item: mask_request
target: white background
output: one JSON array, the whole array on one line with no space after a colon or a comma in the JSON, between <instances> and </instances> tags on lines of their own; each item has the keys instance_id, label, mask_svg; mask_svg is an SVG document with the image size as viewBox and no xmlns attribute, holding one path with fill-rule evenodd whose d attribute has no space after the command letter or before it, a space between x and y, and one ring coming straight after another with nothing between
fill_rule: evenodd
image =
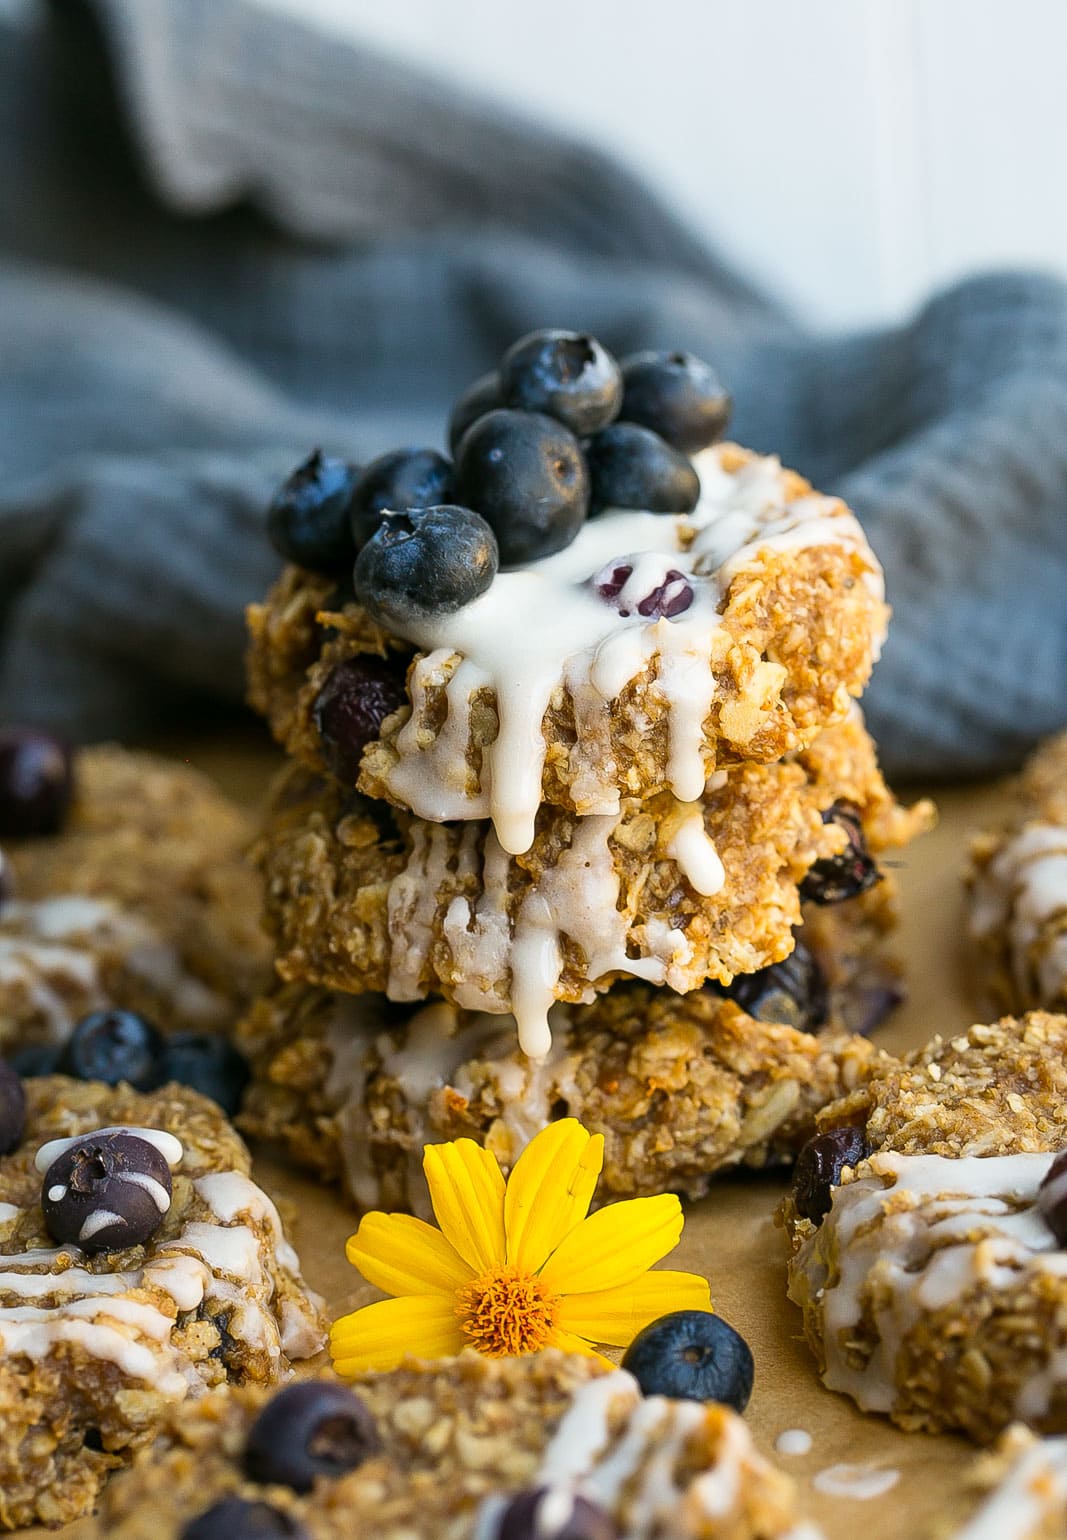
<instances>
[{"instance_id":1,"label":"white background","mask_svg":"<svg viewBox=\"0 0 1067 1540\"><path fill-rule=\"evenodd\" d=\"M954 276L995 264L1039 266L1067 274L1067 0L260 0L313 17L613 147L655 180L697 227L812 318L843 324L899 315L935 286Z\"/></svg>"}]
</instances>

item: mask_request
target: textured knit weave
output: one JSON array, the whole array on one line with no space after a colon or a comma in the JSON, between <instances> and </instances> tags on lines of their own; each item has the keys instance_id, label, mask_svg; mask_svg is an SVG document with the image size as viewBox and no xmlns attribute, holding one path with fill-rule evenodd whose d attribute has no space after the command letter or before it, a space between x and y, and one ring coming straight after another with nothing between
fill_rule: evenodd
<instances>
[{"instance_id":1,"label":"textured knit weave","mask_svg":"<svg viewBox=\"0 0 1067 1540\"><path fill-rule=\"evenodd\" d=\"M591 329L615 350L682 345L715 361L737 397L733 434L759 450L771 450L856 506L886 566L896 622L867 703L887 764L898 773L954 775L1002 769L1067 719L1067 290L1049 277L998 274L943 293L906 326L847 337L813 336L709 251L646 187L604 156L245 0L58 0L48 24L0 25L0 719L49 722L77 737L139 733L231 709L241 699L242 605L265 588L278 563L263 539L263 509L273 483L315 443L358 459L402 442L439 442L449 401L521 332L545 323Z\"/></svg>"}]
</instances>

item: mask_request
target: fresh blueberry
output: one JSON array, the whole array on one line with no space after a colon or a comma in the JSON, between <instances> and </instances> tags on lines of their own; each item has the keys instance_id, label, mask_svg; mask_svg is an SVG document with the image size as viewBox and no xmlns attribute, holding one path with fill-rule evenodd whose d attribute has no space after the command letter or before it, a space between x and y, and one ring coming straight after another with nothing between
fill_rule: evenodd
<instances>
[{"instance_id":1,"label":"fresh blueberry","mask_svg":"<svg viewBox=\"0 0 1067 1540\"><path fill-rule=\"evenodd\" d=\"M58 1046L50 1044L33 1044L14 1051L10 1057L10 1064L23 1079L49 1075L56 1072L61 1051Z\"/></svg>"},{"instance_id":2,"label":"fresh blueberry","mask_svg":"<svg viewBox=\"0 0 1067 1540\"><path fill-rule=\"evenodd\" d=\"M181 1532L180 1540L309 1540L308 1531L294 1516L262 1501L230 1496L219 1501L185 1525Z\"/></svg>"},{"instance_id":3,"label":"fresh blueberry","mask_svg":"<svg viewBox=\"0 0 1067 1540\"><path fill-rule=\"evenodd\" d=\"M276 551L286 560L307 569L329 575L342 571L355 557L349 519L349 504L359 473L359 468L342 460L326 456L317 448L292 474L277 492L268 510L267 523L269 538Z\"/></svg>"},{"instance_id":4,"label":"fresh blueberry","mask_svg":"<svg viewBox=\"0 0 1067 1540\"><path fill-rule=\"evenodd\" d=\"M88 1253L121 1250L146 1243L157 1231L171 1205L172 1179L166 1158L151 1142L130 1132L118 1131L88 1134L57 1157L43 1177L41 1206L45 1224L51 1236L61 1244L75 1244Z\"/></svg>"},{"instance_id":5,"label":"fresh blueberry","mask_svg":"<svg viewBox=\"0 0 1067 1540\"><path fill-rule=\"evenodd\" d=\"M228 1040L216 1033L176 1033L165 1039L163 1047L163 1077L165 1081L174 1081L213 1099L230 1118L238 1112L244 1092L250 1079L250 1070L244 1057Z\"/></svg>"},{"instance_id":6,"label":"fresh blueberry","mask_svg":"<svg viewBox=\"0 0 1067 1540\"><path fill-rule=\"evenodd\" d=\"M881 873L869 852L859 812L853 805L839 800L822 814L824 823L836 823L845 830L847 841L844 850L817 862L812 866L800 885L800 895L805 899L821 905L835 904L857 896L881 881Z\"/></svg>"},{"instance_id":7,"label":"fresh blueberry","mask_svg":"<svg viewBox=\"0 0 1067 1540\"><path fill-rule=\"evenodd\" d=\"M625 420L645 426L686 454L692 454L721 438L730 417L733 402L712 368L690 353L649 351L632 355L622 361L624 393L620 416Z\"/></svg>"},{"instance_id":8,"label":"fresh blueberry","mask_svg":"<svg viewBox=\"0 0 1067 1540\"><path fill-rule=\"evenodd\" d=\"M478 378L461 396L451 411L448 431L450 451L455 458L459 443L469 427L480 417L504 405L498 372L492 371Z\"/></svg>"},{"instance_id":9,"label":"fresh blueberry","mask_svg":"<svg viewBox=\"0 0 1067 1540\"><path fill-rule=\"evenodd\" d=\"M508 1502L495 1526L494 1540L618 1540L619 1532L612 1518L600 1507L563 1487L538 1487L520 1492Z\"/></svg>"},{"instance_id":10,"label":"fresh blueberry","mask_svg":"<svg viewBox=\"0 0 1067 1540\"><path fill-rule=\"evenodd\" d=\"M499 564L497 540L487 521L466 507L445 506L384 515L377 530L358 555L353 573L357 596L368 613L386 629L399 629L414 622L455 612L483 594L494 580Z\"/></svg>"},{"instance_id":11,"label":"fresh blueberry","mask_svg":"<svg viewBox=\"0 0 1067 1540\"><path fill-rule=\"evenodd\" d=\"M688 457L647 428L629 422L616 422L596 434L585 447L591 483L591 517L609 507L646 510L654 513L681 514L691 512L699 500L700 484L697 473Z\"/></svg>"},{"instance_id":12,"label":"fresh blueberry","mask_svg":"<svg viewBox=\"0 0 1067 1540\"><path fill-rule=\"evenodd\" d=\"M61 828L73 795L73 768L70 748L51 734L35 729L10 727L0 729L0 837L28 837L54 834Z\"/></svg>"},{"instance_id":13,"label":"fresh blueberry","mask_svg":"<svg viewBox=\"0 0 1067 1540\"><path fill-rule=\"evenodd\" d=\"M366 745L378 738L382 722L405 701L405 666L393 653L385 657L367 653L344 659L333 668L315 699L312 714L321 742L324 756L333 774L347 784L353 784L358 777L361 758Z\"/></svg>"},{"instance_id":14,"label":"fresh blueberry","mask_svg":"<svg viewBox=\"0 0 1067 1540\"><path fill-rule=\"evenodd\" d=\"M753 1018L765 1023L787 1025L806 1032L814 1032L826 1024L829 1012L829 993L823 970L809 949L798 941L792 954L783 960L750 974L738 976L722 991Z\"/></svg>"},{"instance_id":15,"label":"fresh blueberry","mask_svg":"<svg viewBox=\"0 0 1067 1540\"><path fill-rule=\"evenodd\" d=\"M433 449L402 449L382 455L367 466L355 486L350 507L354 547L359 552L377 529L383 513L443 506L452 502L454 497L453 469L449 460Z\"/></svg>"},{"instance_id":16,"label":"fresh blueberry","mask_svg":"<svg viewBox=\"0 0 1067 1540\"><path fill-rule=\"evenodd\" d=\"M19 1144L25 1127L26 1104L25 1091L19 1074L10 1064L0 1061L0 1155L7 1155Z\"/></svg>"},{"instance_id":17,"label":"fresh blueberry","mask_svg":"<svg viewBox=\"0 0 1067 1540\"><path fill-rule=\"evenodd\" d=\"M871 1152L863 1131L855 1127L840 1127L816 1134L801 1150L795 1166L792 1190L793 1202L798 1214L816 1224L820 1223L831 1207L832 1196L831 1189L839 1184L844 1167L854 1167Z\"/></svg>"},{"instance_id":18,"label":"fresh blueberry","mask_svg":"<svg viewBox=\"0 0 1067 1540\"><path fill-rule=\"evenodd\" d=\"M622 1367L635 1377L644 1396L660 1395L673 1398L717 1402L743 1414L752 1392L754 1370L752 1354L745 1340L718 1315L696 1310L683 1310L663 1316L639 1332L622 1359Z\"/></svg>"},{"instance_id":19,"label":"fresh blueberry","mask_svg":"<svg viewBox=\"0 0 1067 1540\"><path fill-rule=\"evenodd\" d=\"M1067 1247L1067 1150L1056 1155L1040 1185L1037 1201L1038 1211L1061 1248Z\"/></svg>"},{"instance_id":20,"label":"fresh blueberry","mask_svg":"<svg viewBox=\"0 0 1067 1540\"><path fill-rule=\"evenodd\" d=\"M248 1433L244 1459L245 1472L252 1480L285 1485L298 1492L307 1492L319 1477L336 1477L356 1468L382 1447L371 1413L355 1393L339 1382L313 1380L292 1384L273 1397L260 1412Z\"/></svg>"},{"instance_id":21,"label":"fresh blueberry","mask_svg":"<svg viewBox=\"0 0 1067 1540\"><path fill-rule=\"evenodd\" d=\"M589 508L589 476L578 441L568 429L544 414L499 409L479 418L465 435L458 450L456 469L459 494L470 506L477 508L496 534L502 566L515 566L544 557L569 545L581 528Z\"/></svg>"},{"instance_id":22,"label":"fresh blueberry","mask_svg":"<svg viewBox=\"0 0 1067 1540\"><path fill-rule=\"evenodd\" d=\"M504 356L500 373L501 390L507 406L518 410L548 414L582 437L598 432L617 417L623 396L623 384L618 362L590 335L550 329L531 333L514 343Z\"/></svg>"},{"instance_id":23,"label":"fresh blueberry","mask_svg":"<svg viewBox=\"0 0 1067 1540\"><path fill-rule=\"evenodd\" d=\"M96 1080L111 1085L127 1082L136 1090L144 1092L158 1088L165 1081L164 1042L160 1033L142 1017L131 1011L113 1009L90 1013L77 1023L57 1063L57 1070L80 1080Z\"/></svg>"},{"instance_id":24,"label":"fresh blueberry","mask_svg":"<svg viewBox=\"0 0 1067 1540\"><path fill-rule=\"evenodd\" d=\"M634 579L634 566L629 562L616 560L608 563L591 581L594 591L625 618L635 614L653 620L674 618L689 609L694 600L694 591L687 577L677 569L668 567L657 577L650 581L647 572Z\"/></svg>"}]
</instances>

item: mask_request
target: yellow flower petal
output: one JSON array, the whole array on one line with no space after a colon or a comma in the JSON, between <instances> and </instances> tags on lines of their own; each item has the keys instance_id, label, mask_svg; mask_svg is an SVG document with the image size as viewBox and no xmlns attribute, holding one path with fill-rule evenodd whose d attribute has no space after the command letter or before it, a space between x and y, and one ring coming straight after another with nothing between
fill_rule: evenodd
<instances>
[{"instance_id":1,"label":"yellow flower petal","mask_svg":"<svg viewBox=\"0 0 1067 1540\"><path fill-rule=\"evenodd\" d=\"M536 1272L571 1230L585 1218L603 1163L604 1137L590 1135L577 1120L569 1118L551 1124L535 1136L518 1159L507 1181L504 1211L508 1263L526 1272Z\"/></svg>"},{"instance_id":2,"label":"yellow flower petal","mask_svg":"<svg viewBox=\"0 0 1067 1540\"><path fill-rule=\"evenodd\" d=\"M466 1344L456 1316L454 1301L439 1295L422 1295L399 1299L389 1299L369 1305L338 1320L330 1332L330 1351L336 1373L349 1379L366 1371L391 1369L409 1355L422 1358L435 1359L458 1354Z\"/></svg>"},{"instance_id":3,"label":"yellow flower petal","mask_svg":"<svg viewBox=\"0 0 1067 1540\"><path fill-rule=\"evenodd\" d=\"M551 1333L546 1345L570 1353L578 1354L596 1359L608 1369L614 1371L619 1366L599 1352L587 1341L575 1334L557 1327Z\"/></svg>"},{"instance_id":4,"label":"yellow flower petal","mask_svg":"<svg viewBox=\"0 0 1067 1540\"><path fill-rule=\"evenodd\" d=\"M684 1223L680 1202L675 1195L662 1195L624 1201L602 1208L581 1222L567 1236L540 1272L543 1283L554 1293L561 1295L608 1289L633 1282L677 1245Z\"/></svg>"},{"instance_id":5,"label":"yellow flower petal","mask_svg":"<svg viewBox=\"0 0 1067 1540\"><path fill-rule=\"evenodd\" d=\"M470 1139L425 1146L423 1165L434 1213L445 1237L475 1273L482 1273L505 1262L504 1202L505 1186L503 1175L494 1156Z\"/></svg>"},{"instance_id":6,"label":"yellow flower petal","mask_svg":"<svg viewBox=\"0 0 1067 1540\"><path fill-rule=\"evenodd\" d=\"M665 1314L680 1310L710 1310L710 1292L707 1280L695 1274L663 1270L649 1272L634 1282L620 1287L565 1296L561 1301L557 1313L558 1327L592 1341L626 1347L644 1327Z\"/></svg>"},{"instance_id":7,"label":"yellow flower petal","mask_svg":"<svg viewBox=\"0 0 1067 1540\"><path fill-rule=\"evenodd\" d=\"M441 1232L423 1221L407 1215L372 1212L364 1216L356 1233L347 1241L346 1254L349 1262L358 1269L366 1280L387 1294L395 1296L446 1293L450 1295L470 1281L471 1271Z\"/></svg>"}]
</instances>

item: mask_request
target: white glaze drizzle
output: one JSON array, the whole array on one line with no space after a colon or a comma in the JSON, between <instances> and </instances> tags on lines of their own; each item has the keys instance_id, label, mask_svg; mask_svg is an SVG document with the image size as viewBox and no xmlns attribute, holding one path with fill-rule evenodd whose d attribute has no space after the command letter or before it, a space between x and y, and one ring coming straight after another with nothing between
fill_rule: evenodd
<instances>
[{"instance_id":1,"label":"white glaze drizzle","mask_svg":"<svg viewBox=\"0 0 1067 1540\"><path fill-rule=\"evenodd\" d=\"M46 1173L59 1157L76 1147L112 1134L126 1134L150 1144L162 1155L171 1169L177 1168L183 1157L183 1149L180 1141L174 1135L162 1130L120 1125L90 1130L77 1136L61 1138L49 1141L39 1148L35 1156L34 1164L37 1172Z\"/></svg>"},{"instance_id":2,"label":"white glaze drizzle","mask_svg":"<svg viewBox=\"0 0 1067 1540\"><path fill-rule=\"evenodd\" d=\"M812 1484L815 1489L828 1495L864 1501L876 1499L884 1495L896 1485L900 1478L899 1470L866 1464L838 1463L818 1472L812 1479Z\"/></svg>"},{"instance_id":3,"label":"white glaze drizzle","mask_svg":"<svg viewBox=\"0 0 1067 1540\"><path fill-rule=\"evenodd\" d=\"M977 1512L956 1535L955 1540L1031 1540L1035 1536L1056 1533L1067 1515L1067 1438L1057 1437L1035 1441L1020 1454L994 1492L986 1498Z\"/></svg>"},{"instance_id":4,"label":"white glaze drizzle","mask_svg":"<svg viewBox=\"0 0 1067 1540\"><path fill-rule=\"evenodd\" d=\"M980 941L1002 932L1005 936L1013 981L1022 999L1049 1006L1067 1003L1067 827L1033 822L1008 840L977 877L973 888L970 927L972 935ZM1035 946L1048 922L1063 918L1042 951L1035 955Z\"/></svg>"},{"instance_id":5,"label":"white glaze drizzle","mask_svg":"<svg viewBox=\"0 0 1067 1540\"><path fill-rule=\"evenodd\" d=\"M452 956L451 991L456 1002L469 1010L514 1014L523 1052L542 1058L552 1046L548 1019L565 965L563 938L568 938L584 955L582 1002L594 1000L596 982L615 972L683 990L691 985L692 944L684 932L651 920L636 926L633 916L619 908L620 880L611 843L617 819L598 815L575 820L570 844L523 895L514 914L509 913L511 860L491 829L485 831L477 898L453 897L445 914L442 928ZM393 1000L413 1000L425 993L423 980L435 942L434 924L442 885L477 869L480 829L466 824L456 845L453 834L439 825L420 823L413 826L413 845L405 867L389 885L388 918L391 948L387 992ZM680 863L694 885L719 891L726 879L711 841L692 824L700 809L680 808L676 841L685 830Z\"/></svg>"},{"instance_id":6,"label":"white glaze drizzle","mask_svg":"<svg viewBox=\"0 0 1067 1540\"><path fill-rule=\"evenodd\" d=\"M810 1452L813 1446L813 1439L811 1434L803 1428L792 1428L781 1431L775 1442L775 1451L780 1455L790 1457L800 1457Z\"/></svg>"},{"instance_id":7,"label":"white glaze drizzle","mask_svg":"<svg viewBox=\"0 0 1067 1540\"><path fill-rule=\"evenodd\" d=\"M420 816L435 822L491 818L503 849L517 855L529 848L541 794L545 754L542 720L555 692L565 686L574 700L579 772L573 789L580 815L618 813L618 775L609 750L610 705L651 665L668 719L668 786L682 802L699 798L709 766L703 728L716 688L710 662L722 601L733 579L768 553L831 545L859 555L865 580L879 600L883 592L881 571L857 522L839 500L813 493L789 501L786 478L776 458L756 458L732 472L723 468L722 451L715 446L695 458L701 485L701 501L689 517L614 509L586 522L567 549L524 568L499 574L485 594L453 615L413 623L401 633L421 650L408 681L414 711L394 743L399 757L386 778L390 793ZM683 574L694 592L692 605L673 619L648 620L637 612L636 603L672 570ZM467 763L472 697L481 690L493 693L499 733L484 753L479 786L474 784ZM635 570L613 608L594 592L588 581L603 568L625 563ZM426 696L434 686L444 686L448 706L445 724L428 745L423 719ZM785 678L782 666L764 662L756 695L771 701Z\"/></svg>"},{"instance_id":8,"label":"white glaze drizzle","mask_svg":"<svg viewBox=\"0 0 1067 1540\"><path fill-rule=\"evenodd\" d=\"M816 1299L826 1360L824 1379L829 1388L849 1394L865 1411L889 1412L896 1401L895 1363L902 1344L922 1315L951 1306L974 1286L996 1290L1023 1286L1027 1274L1041 1272L1067 1278L1067 1257L1036 1207L1038 1191L1054 1157L1044 1154L959 1158L882 1153L870 1157L857 1180L834 1190L831 1208L819 1229L804 1241L790 1265L790 1297ZM1053 1388L1067 1379L1067 1353L1049 1354L1042 1369L1023 1386L1015 1414L1035 1418L1046 1411ZM860 1363L846 1352L852 1336L863 1318L865 1301L878 1338L867 1361Z\"/></svg>"}]
</instances>

